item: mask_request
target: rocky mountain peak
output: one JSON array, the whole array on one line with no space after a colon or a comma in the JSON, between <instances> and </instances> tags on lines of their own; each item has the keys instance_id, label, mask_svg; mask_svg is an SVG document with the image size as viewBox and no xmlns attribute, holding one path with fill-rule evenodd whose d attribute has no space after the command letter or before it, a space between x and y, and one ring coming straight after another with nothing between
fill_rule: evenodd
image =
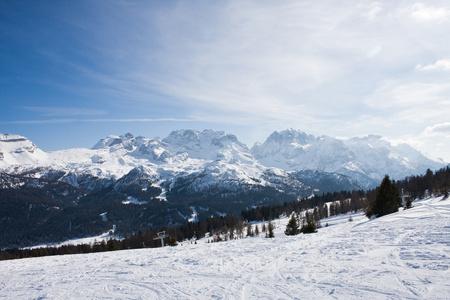
<instances>
[{"instance_id":1,"label":"rocky mountain peak","mask_svg":"<svg viewBox=\"0 0 450 300\"><path fill-rule=\"evenodd\" d=\"M25 137L19 135L11 134L0 134L0 167L7 167L13 165L26 165L33 164L45 161L47 158L46 154L35 145L35 144Z\"/></svg>"}]
</instances>

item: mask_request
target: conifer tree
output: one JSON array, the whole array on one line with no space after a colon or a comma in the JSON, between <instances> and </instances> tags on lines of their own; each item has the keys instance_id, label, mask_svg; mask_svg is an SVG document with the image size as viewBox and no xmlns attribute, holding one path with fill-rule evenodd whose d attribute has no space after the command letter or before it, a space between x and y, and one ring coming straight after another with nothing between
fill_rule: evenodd
<instances>
[{"instance_id":1,"label":"conifer tree","mask_svg":"<svg viewBox=\"0 0 450 300\"><path fill-rule=\"evenodd\" d=\"M273 238L275 237L274 234L273 230L274 228L272 222L269 221L268 226L268 233L267 237L269 238Z\"/></svg>"},{"instance_id":2,"label":"conifer tree","mask_svg":"<svg viewBox=\"0 0 450 300\"><path fill-rule=\"evenodd\" d=\"M288 222L286 226L286 228L284 232L287 235L296 235L300 233L300 231L297 217L296 217L295 213L292 213L291 217Z\"/></svg>"},{"instance_id":3,"label":"conifer tree","mask_svg":"<svg viewBox=\"0 0 450 300\"><path fill-rule=\"evenodd\" d=\"M234 233L234 229L232 226L229 230L229 234L230 240L233 240L235 237Z\"/></svg>"},{"instance_id":4,"label":"conifer tree","mask_svg":"<svg viewBox=\"0 0 450 300\"><path fill-rule=\"evenodd\" d=\"M113 238L111 237L108 241L106 247L107 247L107 251L113 251L118 249L118 248Z\"/></svg>"},{"instance_id":5,"label":"conifer tree","mask_svg":"<svg viewBox=\"0 0 450 300\"><path fill-rule=\"evenodd\" d=\"M399 207L401 206L401 198L397 188L394 181L390 180L388 175L386 175L377 191L375 200L370 207L366 214L369 218L374 215L377 217L380 217L392 213L397 212Z\"/></svg>"},{"instance_id":6,"label":"conifer tree","mask_svg":"<svg viewBox=\"0 0 450 300\"><path fill-rule=\"evenodd\" d=\"M170 236L168 239L168 245L173 246L179 245L178 244L177 240L175 236Z\"/></svg>"},{"instance_id":7,"label":"conifer tree","mask_svg":"<svg viewBox=\"0 0 450 300\"><path fill-rule=\"evenodd\" d=\"M247 236L253 236L254 234L253 235L252 225L249 223L248 222L247 229Z\"/></svg>"},{"instance_id":8,"label":"conifer tree","mask_svg":"<svg viewBox=\"0 0 450 300\"><path fill-rule=\"evenodd\" d=\"M300 227L300 232L305 234L310 233L316 233L317 231L317 226L314 220L311 216L310 216L306 218L306 223L303 223L301 229Z\"/></svg>"}]
</instances>

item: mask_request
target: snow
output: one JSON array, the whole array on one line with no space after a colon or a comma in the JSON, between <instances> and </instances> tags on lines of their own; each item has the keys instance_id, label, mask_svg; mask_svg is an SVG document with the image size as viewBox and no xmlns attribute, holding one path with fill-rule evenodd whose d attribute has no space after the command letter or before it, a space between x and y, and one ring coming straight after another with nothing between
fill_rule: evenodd
<instances>
[{"instance_id":1,"label":"snow","mask_svg":"<svg viewBox=\"0 0 450 300\"><path fill-rule=\"evenodd\" d=\"M30 247L26 247L23 249L29 249L40 248L48 246L53 247L58 247L68 245L77 245L88 244L92 245L96 243L106 242L111 238L119 240L123 238L115 233L116 227L116 225L113 225L113 228L104 233L97 236L93 236L81 238L77 238L65 241L60 243L54 244L43 244Z\"/></svg>"},{"instance_id":2,"label":"snow","mask_svg":"<svg viewBox=\"0 0 450 300\"><path fill-rule=\"evenodd\" d=\"M195 210L195 206L190 206L190 208L192 211L191 218L188 219L188 222L198 222L198 213L196 209Z\"/></svg>"},{"instance_id":3,"label":"snow","mask_svg":"<svg viewBox=\"0 0 450 300\"><path fill-rule=\"evenodd\" d=\"M0 169L9 167L12 165L29 165L46 163L48 160L47 154L38 148L30 141L24 137L18 135L8 134L0 134Z\"/></svg>"},{"instance_id":4,"label":"snow","mask_svg":"<svg viewBox=\"0 0 450 300\"><path fill-rule=\"evenodd\" d=\"M376 299L448 299L450 294L450 201L439 198L429 198L414 203L414 208L368 221L361 213L351 215L354 221L348 222L349 215L337 216L321 221L329 226L321 228L317 234L289 236L283 234L287 218L275 221L275 239L266 239L261 236L217 243L207 243L203 239L196 244L186 242L177 247L131 250L90 254L44 257L0 262L0 295L5 298L36 299L87 299L255 299L353 299L357 298Z\"/></svg>"},{"instance_id":5,"label":"snow","mask_svg":"<svg viewBox=\"0 0 450 300\"><path fill-rule=\"evenodd\" d=\"M122 204L128 204L143 205L149 203L146 201L140 201L134 197L130 196L129 197L128 195L127 200L122 201Z\"/></svg>"}]
</instances>

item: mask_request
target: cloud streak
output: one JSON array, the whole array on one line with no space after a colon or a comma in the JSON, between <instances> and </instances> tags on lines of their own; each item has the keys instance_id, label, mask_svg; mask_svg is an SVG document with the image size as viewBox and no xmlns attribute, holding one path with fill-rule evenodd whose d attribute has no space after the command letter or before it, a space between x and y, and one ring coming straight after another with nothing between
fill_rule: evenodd
<instances>
[{"instance_id":1,"label":"cloud streak","mask_svg":"<svg viewBox=\"0 0 450 300\"><path fill-rule=\"evenodd\" d=\"M423 65L420 64L416 65L416 70L423 71L450 71L450 59L440 59L433 64Z\"/></svg>"},{"instance_id":2,"label":"cloud streak","mask_svg":"<svg viewBox=\"0 0 450 300\"><path fill-rule=\"evenodd\" d=\"M424 132L425 132L426 135L433 136L437 135L440 136L445 136L450 137L450 122L443 122L445 123L438 124L431 126L427 127Z\"/></svg>"},{"instance_id":3,"label":"cloud streak","mask_svg":"<svg viewBox=\"0 0 450 300\"><path fill-rule=\"evenodd\" d=\"M138 118L132 119L134 118L126 119L115 118L103 119L89 119L72 118L68 119L56 119L34 120L25 120L5 121L1 121L0 124L54 124L77 123L102 123L113 122L126 123L137 122L141 123L154 122L189 122L198 121L198 120L186 118L187 119L169 118Z\"/></svg>"},{"instance_id":4,"label":"cloud streak","mask_svg":"<svg viewBox=\"0 0 450 300\"><path fill-rule=\"evenodd\" d=\"M435 21L442 22L447 20L450 16L450 10L446 7L436 7L427 5L423 3L416 3L409 8L409 12L412 18L417 21L422 22L426 22Z\"/></svg>"},{"instance_id":5,"label":"cloud streak","mask_svg":"<svg viewBox=\"0 0 450 300\"><path fill-rule=\"evenodd\" d=\"M30 111L39 113L44 116L79 116L100 115L104 115L108 113L103 110L95 110L83 108L75 107L47 107L29 106L25 106L20 108Z\"/></svg>"}]
</instances>

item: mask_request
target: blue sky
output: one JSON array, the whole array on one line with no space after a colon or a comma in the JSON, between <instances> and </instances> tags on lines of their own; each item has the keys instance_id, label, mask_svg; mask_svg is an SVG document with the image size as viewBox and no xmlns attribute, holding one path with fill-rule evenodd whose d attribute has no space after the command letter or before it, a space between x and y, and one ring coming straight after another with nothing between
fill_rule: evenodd
<instances>
[{"instance_id":1,"label":"blue sky","mask_svg":"<svg viewBox=\"0 0 450 300\"><path fill-rule=\"evenodd\" d=\"M100 139L111 134L120 135L127 132L152 138L156 136L165 137L173 130L183 128L223 130L234 134L250 147L257 141L262 142L272 131L294 128L316 135L347 137L378 134L397 142L407 142L418 149L450 162L450 43L447 37L450 30L450 4L446 1L246 1L6 1L0 0L0 132L20 134L29 138L45 151L82 147L90 148Z\"/></svg>"}]
</instances>

